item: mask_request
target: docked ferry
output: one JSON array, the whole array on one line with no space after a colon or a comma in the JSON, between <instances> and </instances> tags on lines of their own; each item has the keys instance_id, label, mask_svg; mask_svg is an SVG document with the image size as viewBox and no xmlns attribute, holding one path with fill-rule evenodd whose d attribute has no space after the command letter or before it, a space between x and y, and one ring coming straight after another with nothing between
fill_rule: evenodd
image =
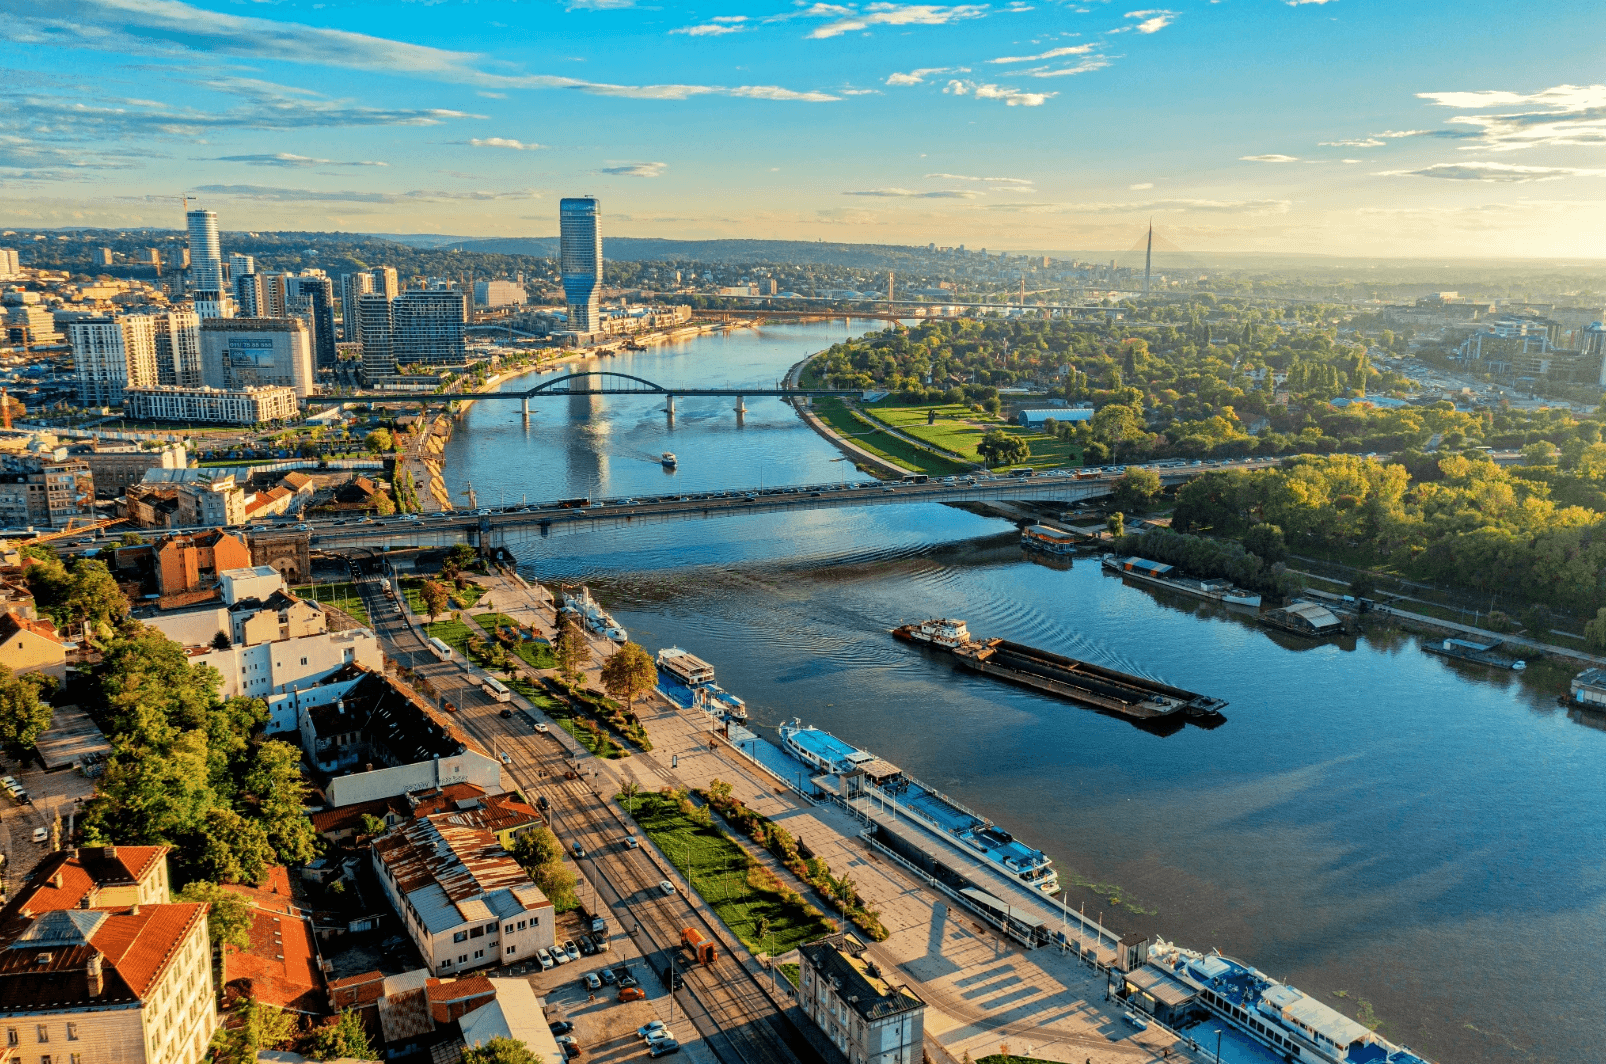
<instances>
[{"instance_id":1,"label":"docked ferry","mask_svg":"<svg viewBox=\"0 0 1606 1064\"><path fill-rule=\"evenodd\" d=\"M784 749L820 774L830 775L861 774L863 792L896 805L899 815L905 815L1012 878L1050 895L1059 891L1058 875L1048 856L1015 838L1008 832L868 751L861 750L822 730L795 720L778 728Z\"/></svg>"},{"instance_id":2,"label":"docked ferry","mask_svg":"<svg viewBox=\"0 0 1606 1064\"><path fill-rule=\"evenodd\" d=\"M711 664L678 647L662 648L655 659L659 676L658 690L682 708L700 708L726 718L742 721L747 719L745 703L741 698L722 689L715 681L715 669Z\"/></svg>"},{"instance_id":3,"label":"docked ferry","mask_svg":"<svg viewBox=\"0 0 1606 1064\"><path fill-rule=\"evenodd\" d=\"M583 627L620 645L628 641L628 632L592 598L587 586L581 585L576 589L570 585L561 589L561 611L575 617Z\"/></svg>"},{"instance_id":4,"label":"docked ferry","mask_svg":"<svg viewBox=\"0 0 1606 1064\"><path fill-rule=\"evenodd\" d=\"M1228 581L1219 579L1201 580L1179 576L1171 565L1136 557L1123 558L1113 554L1104 554L1102 561L1103 567L1135 581L1230 605L1258 608L1263 600L1259 594L1236 587Z\"/></svg>"},{"instance_id":5,"label":"docked ferry","mask_svg":"<svg viewBox=\"0 0 1606 1064\"><path fill-rule=\"evenodd\" d=\"M1309 1064L1430 1064L1424 1057L1405 1047L1394 1044L1365 1025L1346 1016L1321 1001L1219 952L1203 954L1159 940L1147 948L1146 963L1121 975L1117 996L1188 1036L1195 1030L1212 1030L1221 1023L1287 1061Z\"/></svg>"},{"instance_id":6,"label":"docked ferry","mask_svg":"<svg viewBox=\"0 0 1606 1064\"><path fill-rule=\"evenodd\" d=\"M1074 534L1049 526L1034 523L1022 530L1022 546L1026 549L1054 555L1066 555L1074 553L1077 545L1077 538Z\"/></svg>"}]
</instances>

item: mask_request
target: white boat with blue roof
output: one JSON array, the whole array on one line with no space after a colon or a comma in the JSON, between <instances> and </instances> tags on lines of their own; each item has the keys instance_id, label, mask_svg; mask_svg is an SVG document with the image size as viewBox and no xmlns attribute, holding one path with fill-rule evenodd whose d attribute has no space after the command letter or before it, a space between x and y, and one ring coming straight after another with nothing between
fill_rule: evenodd
<instances>
[{"instance_id":1,"label":"white boat with blue roof","mask_svg":"<svg viewBox=\"0 0 1606 1064\"><path fill-rule=\"evenodd\" d=\"M909 775L896 766L829 733L796 720L780 726L779 733L785 750L822 775L859 775L861 791L894 804L898 810L971 855L976 856L1012 878L1049 895L1059 890L1058 876L1050 857L1015 838L1012 834Z\"/></svg>"},{"instance_id":2,"label":"white boat with blue roof","mask_svg":"<svg viewBox=\"0 0 1606 1064\"><path fill-rule=\"evenodd\" d=\"M714 666L681 648L669 647L660 650L656 658L659 679L658 690L681 708L699 708L723 718L744 721L748 718L745 703L740 697L726 691L716 683Z\"/></svg>"}]
</instances>

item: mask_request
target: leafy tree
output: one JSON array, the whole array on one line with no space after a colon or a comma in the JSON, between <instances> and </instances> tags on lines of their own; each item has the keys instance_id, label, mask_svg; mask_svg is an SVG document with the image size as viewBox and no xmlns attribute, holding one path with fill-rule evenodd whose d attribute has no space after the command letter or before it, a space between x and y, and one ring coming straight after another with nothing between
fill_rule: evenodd
<instances>
[{"instance_id":1,"label":"leafy tree","mask_svg":"<svg viewBox=\"0 0 1606 1064\"><path fill-rule=\"evenodd\" d=\"M561 844L552 831L544 825L538 825L516 836L511 854L519 864L527 869L532 869L551 862L562 860L563 852Z\"/></svg>"},{"instance_id":2,"label":"leafy tree","mask_svg":"<svg viewBox=\"0 0 1606 1064\"><path fill-rule=\"evenodd\" d=\"M231 809L219 806L210 809L184 844L195 874L219 881L255 885L264 881L268 869L275 863L276 855L266 832L260 823L247 819Z\"/></svg>"},{"instance_id":3,"label":"leafy tree","mask_svg":"<svg viewBox=\"0 0 1606 1064\"><path fill-rule=\"evenodd\" d=\"M379 1056L371 1047L359 1015L350 1009L341 1012L336 1022L317 1027L307 1039L306 1049L308 1058L318 1061L330 1061L338 1059L379 1060Z\"/></svg>"},{"instance_id":4,"label":"leafy tree","mask_svg":"<svg viewBox=\"0 0 1606 1064\"><path fill-rule=\"evenodd\" d=\"M1124 522L1124 513L1117 511L1108 515L1106 519L1106 527L1112 537L1117 538L1123 537L1125 533Z\"/></svg>"},{"instance_id":5,"label":"leafy tree","mask_svg":"<svg viewBox=\"0 0 1606 1064\"><path fill-rule=\"evenodd\" d=\"M1243 545L1245 549L1261 558L1269 564L1284 561L1287 556L1287 549L1281 527L1273 524L1261 523L1251 527L1243 536Z\"/></svg>"},{"instance_id":6,"label":"leafy tree","mask_svg":"<svg viewBox=\"0 0 1606 1064\"><path fill-rule=\"evenodd\" d=\"M565 911L579 902L576 892L577 878L574 871L563 861L563 850L555 835L546 826L537 826L515 838L512 855L553 903L557 911Z\"/></svg>"},{"instance_id":7,"label":"leafy tree","mask_svg":"<svg viewBox=\"0 0 1606 1064\"><path fill-rule=\"evenodd\" d=\"M33 746L41 734L48 729L53 718L53 708L40 699L40 686L32 675L16 676L8 669L0 666L0 744L8 747L25 748Z\"/></svg>"},{"instance_id":8,"label":"leafy tree","mask_svg":"<svg viewBox=\"0 0 1606 1064\"><path fill-rule=\"evenodd\" d=\"M465 1048L462 1053L463 1064L543 1064L542 1058L532 1052L524 1042L516 1039L504 1037L496 1037L483 1044Z\"/></svg>"},{"instance_id":9,"label":"leafy tree","mask_svg":"<svg viewBox=\"0 0 1606 1064\"><path fill-rule=\"evenodd\" d=\"M1115 502L1126 510L1139 510L1147 508L1161 492L1162 486L1159 474L1153 469L1143 466L1133 466L1117 481L1113 497Z\"/></svg>"},{"instance_id":10,"label":"leafy tree","mask_svg":"<svg viewBox=\"0 0 1606 1064\"><path fill-rule=\"evenodd\" d=\"M1606 650L1606 607L1601 607L1596 613L1594 618L1586 623L1584 630L1585 640L1592 649L1599 650Z\"/></svg>"},{"instance_id":11,"label":"leafy tree","mask_svg":"<svg viewBox=\"0 0 1606 1064\"><path fill-rule=\"evenodd\" d=\"M232 946L242 951L250 946L249 932L253 922L253 908L249 900L240 894L226 890L217 884L203 880L194 880L177 893L177 899L182 902L203 903L209 906L207 918L209 938L213 947Z\"/></svg>"},{"instance_id":12,"label":"leafy tree","mask_svg":"<svg viewBox=\"0 0 1606 1064\"><path fill-rule=\"evenodd\" d=\"M384 819L368 814L362 814L362 834L370 836L376 836L383 833L387 830L387 825Z\"/></svg>"},{"instance_id":13,"label":"leafy tree","mask_svg":"<svg viewBox=\"0 0 1606 1064\"><path fill-rule=\"evenodd\" d=\"M394 440L391 432L384 428L376 428L370 432L365 439L365 448L369 451L375 453L382 453L392 450L394 446Z\"/></svg>"},{"instance_id":14,"label":"leafy tree","mask_svg":"<svg viewBox=\"0 0 1606 1064\"><path fill-rule=\"evenodd\" d=\"M214 636L210 642L210 646L215 650L224 650L228 649L233 645L229 635L220 629Z\"/></svg>"},{"instance_id":15,"label":"leafy tree","mask_svg":"<svg viewBox=\"0 0 1606 1064\"><path fill-rule=\"evenodd\" d=\"M571 614L564 614L553 649L558 668L564 677L574 682L591 661L591 648L579 624Z\"/></svg>"},{"instance_id":16,"label":"leafy tree","mask_svg":"<svg viewBox=\"0 0 1606 1064\"><path fill-rule=\"evenodd\" d=\"M611 695L632 704L642 695L652 690L657 682L657 670L652 658L645 649L633 642L627 642L621 646L605 661L601 670L601 680L606 691Z\"/></svg>"},{"instance_id":17,"label":"leafy tree","mask_svg":"<svg viewBox=\"0 0 1606 1064\"><path fill-rule=\"evenodd\" d=\"M319 848L317 835L305 812L308 788L302 774L300 750L281 740L262 741L256 748L254 761L243 781L244 789L251 797L258 822L262 825L279 863L289 865L303 864L316 858Z\"/></svg>"},{"instance_id":18,"label":"leafy tree","mask_svg":"<svg viewBox=\"0 0 1606 1064\"><path fill-rule=\"evenodd\" d=\"M434 580L425 582L421 592L421 597L426 610L432 622L441 614L448 610L450 603L450 593L446 585Z\"/></svg>"},{"instance_id":19,"label":"leafy tree","mask_svg":"<svg viewBox=\"0 0 1606 1064\"><path fill-rule=\"evenodd\" d=\"M472 545L464 543L457 543L452 546L448 552L444 563L450 565L454 570L458 570L472 567L478 560L478 553Z\"/></svg>"},{"instance_id":20,"label":"leafy tree","mask_svg":"<svg viewBox=\"0 0 1606 1064\"><path fill-rule=\"evenodd\" d=\"M120 545L125 547L143 545L147 542L140 533L130 531L122 534L120 538Z\"/></svg>"},{"instance_id":21,"label":"leafy tree","mask_svg":"<svg viewBox=\"0 0 1606 1064\"><path fill-rule=\"evenodd\" d=\"M977 444L977 453L989 467L1011 464L1025 460L1030 454L1029 444L1019 436L1000 429L994 429L987 432Z\"/></svg>"},{"instance_id":22,"label":"leafy tree","mask_svg":"<svg viewBox=\"0 0 1606 1064\"><path fill-rule=\"evenodd\" d=\"M294 1035L295 1025L291 1016L282 1009L247 998L232 1012L232 1020L219 1028L213 1039L216 1064L255 1064L261 1051L271 1049L289 1040Z\"/></svg>"}]
</instances>

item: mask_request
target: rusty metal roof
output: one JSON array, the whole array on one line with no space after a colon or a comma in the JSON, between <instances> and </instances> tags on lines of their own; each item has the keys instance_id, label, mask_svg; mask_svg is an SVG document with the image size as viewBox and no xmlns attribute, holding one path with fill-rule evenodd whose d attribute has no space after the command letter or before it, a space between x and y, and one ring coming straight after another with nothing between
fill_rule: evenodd
<instances>
[{"instance_id":1,"label":"rusty metal roof","mask_svg":"<svg viewBox=\"0 0 1606 1064\"><path fill-rule=\"evenodd\" d=\"M494 833L479 825L475 816L467 812L449 812L416 819L396 828L375 841L374 851L394 881L397 892L408 899L432 935L466 923L489 922L548 902L521 867L503 849Z\"/></svg>"}]
</instances>

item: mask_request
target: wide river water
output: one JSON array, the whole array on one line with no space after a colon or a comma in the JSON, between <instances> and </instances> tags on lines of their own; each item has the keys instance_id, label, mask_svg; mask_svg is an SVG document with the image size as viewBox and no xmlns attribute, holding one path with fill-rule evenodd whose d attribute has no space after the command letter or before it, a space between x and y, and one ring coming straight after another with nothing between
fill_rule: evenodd
<instances>
[{"instance_id":1,"label":"wide river water","mask_svg":"<svg viewBox=\"0 0 1606 1064\"><path fill-rule=\"evenodd\" d=\"M1071 568L1043 566L1023 557L1012 525L938 505L897 504L798 515L738 517L556 536L520 551L525 570L542 579L583 578L644 647L684 646L716 665L722 685L745 698L756 724L772 726L795 715L881 755L995 820L1056 858L1073 907L1198 948L1218 947L1350 1014L1369 1001L1388 1036L1447 1063L1606 1061L1606 861L1606 721L1557 706L1568 672L1545 666L1520 675L1452 664L1419 651L1416 637L1397 633L1314 646L1275 637L1228 612L1124 585L1082 557ZM659 398L615 396L538 400L527 425L513 404L479 404L448 446L447 482L459 493L471 480L481 503L864 478L777 399L751 399L740 426L727 399L680 400L672 427ZM972 676L889 638L890 626L930 616L962 616L975 634L1004 636L1230 700L1225 725L1160 736L1044 696ZM842 322L730 332L587 365L672 385L774 384L796 360L849 335ZM658 463L665 449L681 460L673 474Z\"/></svg>"}]
</instances>

